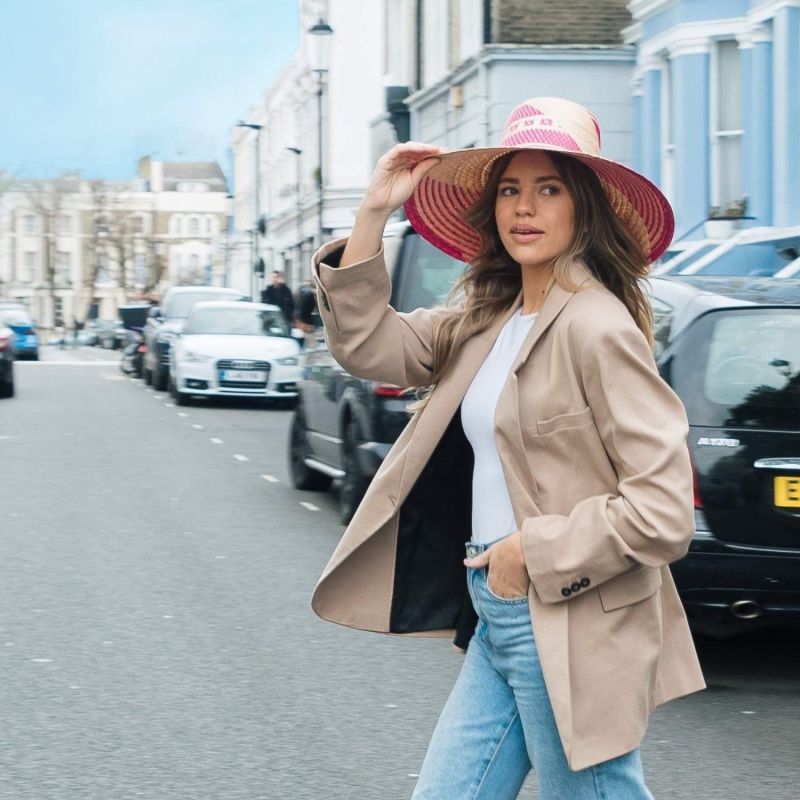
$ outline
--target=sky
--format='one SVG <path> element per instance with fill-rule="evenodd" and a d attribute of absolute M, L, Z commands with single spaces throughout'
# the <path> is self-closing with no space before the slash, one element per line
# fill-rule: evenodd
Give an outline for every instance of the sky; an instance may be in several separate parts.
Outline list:
<path fill-rule="evenodd" d="M 244 117 L 295 54 L 299 43 L 298 0 L 0 0 L 0 170 L 18 177 L 48 177 L 77 169 L 87 178 L 120 179 L 135 177 L 137 160 L 146 154 L 162 160 L 217 160 L 227 175 L 230 171 L 228 150 L 231 125 Z"/>

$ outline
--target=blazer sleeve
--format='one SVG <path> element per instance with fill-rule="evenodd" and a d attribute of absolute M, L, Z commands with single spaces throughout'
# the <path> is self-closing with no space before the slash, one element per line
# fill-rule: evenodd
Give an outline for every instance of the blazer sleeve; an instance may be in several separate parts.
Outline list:
<path fill-rule="evenodd" d="M 659 375 L 648 342 L 630 318 L 607 330 L 586 332 L 577 352 L 584 391 L 598 432 L 618 479 L 616 493 L 589 497 L 578 503 L 568 516 L 546 515 L 524 519 L 521 529 L 521 542 L 531 582 L 542 602 L 560 602 L 567 599 L 566 587 L 583 582 L 582 586 L 597 586 L 639 565 L 660 567 L 686 554 L 694 530 L 693 481 L 687 443 L 688 423 L 682 402 Z"/>
<path fill-rule="evenodd" d="M 392 287 L 384 259 L 383 248 L 372 258 L 344 267 L 337 266 L 347 239 L 340 239 L 327 244 L 314 255 L 313 270 L 318 299 L 318 307 L 324 326 L 325 338 L 331 353 L 338 363 L 354 376 L 406 387 L 427 385 L 431 378 L 433 333 L 437 318 L 450 313 L 449 309 L 418 309 L 409 313 L 399 313 L 389 305 Z"/>

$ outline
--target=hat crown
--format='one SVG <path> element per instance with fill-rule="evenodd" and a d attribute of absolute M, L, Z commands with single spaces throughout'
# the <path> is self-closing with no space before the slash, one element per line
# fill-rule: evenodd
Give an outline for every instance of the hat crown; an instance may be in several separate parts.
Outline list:
<path fill-rule="evenodd" d="M 549 148 L 596 157 L 600 155 L 600 129 L 596 119 L 587 109 L 576 103 L 559 98 L 542 97 L 526 101 L 516 107 L 511 113 L 506 123 L 501 143 L 501 147 L 540 147 L 544 144 Z"/>

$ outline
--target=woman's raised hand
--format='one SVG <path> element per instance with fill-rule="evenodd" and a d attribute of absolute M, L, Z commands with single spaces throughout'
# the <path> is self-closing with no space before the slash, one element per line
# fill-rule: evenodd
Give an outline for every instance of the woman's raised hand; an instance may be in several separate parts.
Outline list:
<path fill-rule="evenodd" d="M 415 142 L 407 142 L 396 145 L 379 159 L 369 183 L 360 210 L 368 214 L 387 218 L 409 198 L 425 173 L 439 161 L 438 156 L 445 152 L 441 147 Z"/>

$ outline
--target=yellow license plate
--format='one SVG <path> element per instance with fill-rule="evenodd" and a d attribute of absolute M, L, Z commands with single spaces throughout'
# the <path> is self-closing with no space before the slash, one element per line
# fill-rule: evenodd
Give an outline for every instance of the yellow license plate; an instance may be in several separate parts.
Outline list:
<path fill-rule="evenodd" d="M 776 476 L 774 479 L 774 504 L 779 507 L 800 508 L 800 476 Z"/>

